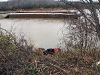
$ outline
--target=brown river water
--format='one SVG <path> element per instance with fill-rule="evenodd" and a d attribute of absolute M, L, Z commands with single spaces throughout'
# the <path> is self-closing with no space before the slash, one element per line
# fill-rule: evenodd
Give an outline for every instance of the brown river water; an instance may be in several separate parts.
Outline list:
<path fill-rule="evenodd" d="M 64 26 L 68 25 L 67 20 L 63 19 L 59 19 L 45 18 L 37 18 L 31 19 L 33 18 L 29 19 L 30 18 L 26 19 L 17 19 L 19 18 L 15 19 L 15 18 L 13 19 L 0 19 L 0 23 L 2 28 L 9 30 L 7 31 L 12 31 L 18 36 L 16 37 L 21 37 L 19 36 L 24 35 L 25 39 L 28 40 L 29 43 L 33 43 L 36 47 L 41 47 L 46 49 L 49 48 L 59 47 L 60 43 L 62 43 L 62 41 L 60 40 L 63 36 L 63 30 L 64 32 L 66 27 Z"/>

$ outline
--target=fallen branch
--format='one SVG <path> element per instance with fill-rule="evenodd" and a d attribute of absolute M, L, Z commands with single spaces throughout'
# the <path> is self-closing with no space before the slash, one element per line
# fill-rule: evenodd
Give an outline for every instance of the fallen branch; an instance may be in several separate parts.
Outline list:
<path fill-rule="evenodd" d="M 67 71 L 58 66 L 51 63 L 50 64 L 50 65 L 55 67 L 62 71 L 66 74 L 69 74 L 66 72 Z"/>

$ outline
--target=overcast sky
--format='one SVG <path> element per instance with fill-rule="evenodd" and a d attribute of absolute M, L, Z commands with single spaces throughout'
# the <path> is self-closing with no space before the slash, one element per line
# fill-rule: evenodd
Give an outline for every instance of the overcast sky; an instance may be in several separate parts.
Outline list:
<path fill-rule="evenodd" d="M 7 0 L 0 0 L 0 2 L 5 1 L 9 1 Z"/>

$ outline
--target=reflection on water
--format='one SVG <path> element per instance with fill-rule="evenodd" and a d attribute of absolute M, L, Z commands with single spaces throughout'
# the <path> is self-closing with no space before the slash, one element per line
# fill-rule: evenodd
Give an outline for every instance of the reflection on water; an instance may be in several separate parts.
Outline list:
<path fill-rule="evenodd" d="M 11 30 L 11 29 L 17 34 L 15 35 L 20 36 L 20 34 L 22 34 L 26 36 L 24 37 L 28 40 L 30 39 L 32 43 L 36 44 L 35 45 L 35 46 L 44 48 L 48 48 L 57 47 L 60 42 L 59 40 L 62 36 L 62 32 L 63 28 L 61 28 L 65 25 L 64 23 L 64 19 L 1 19 L 0 21 L 1 27 L 6 28 L 4 29 Z"/>

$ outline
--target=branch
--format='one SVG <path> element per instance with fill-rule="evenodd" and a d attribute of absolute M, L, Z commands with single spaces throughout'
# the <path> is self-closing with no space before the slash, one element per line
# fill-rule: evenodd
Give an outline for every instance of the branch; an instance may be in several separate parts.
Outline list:
<path fill-rule="evenodd" d="M 60 0 L 63 2 L 66 4 L 67 4 L 72 7 L 75 7 L 82 15 L 82 17 L 83 15 L 85 19 L 86 18 L 91 24 L 91 26 L 92 24 L 94 28 L 95 26 L 95 25 L 87 16 L 82 9 L 79 8 L 82 6 L 76 6 L 72 3 L 69 3 L 64 0 Z M 88 9 L 90 10 L 89 7 Z M 84 0 L 82 0 L 82 1 L 83 1 Z"/>
<path fill-rule="evenodd" d="M 62 71 L 66 74 L 69 74 L 66 72 L 67 71 L 58 66 L 51 63 L 50 64 L 50 65 L 55 67 Z"/>
<path fill-rule="evenodd" d="M 99 2 L 99 6 L 100 4 L 100 0 L 98 0 Z"/>

